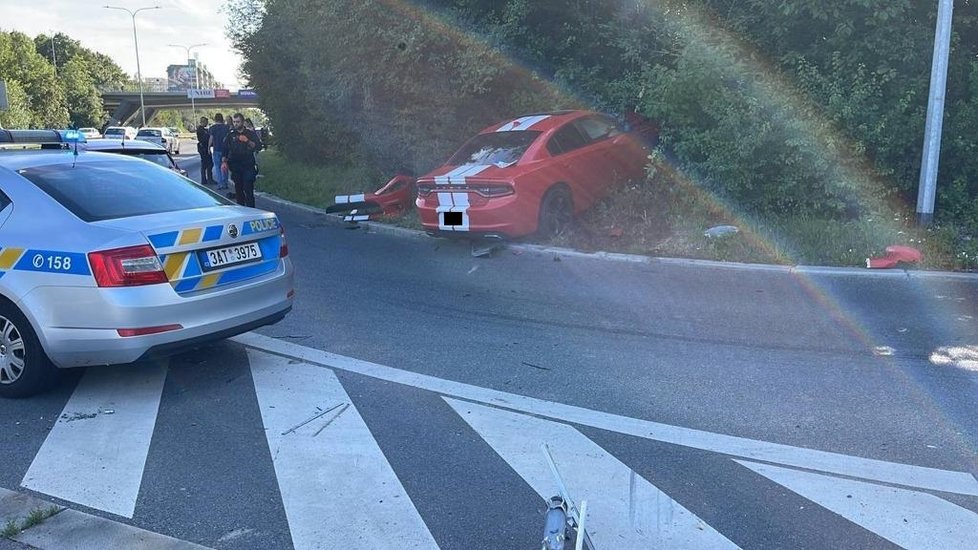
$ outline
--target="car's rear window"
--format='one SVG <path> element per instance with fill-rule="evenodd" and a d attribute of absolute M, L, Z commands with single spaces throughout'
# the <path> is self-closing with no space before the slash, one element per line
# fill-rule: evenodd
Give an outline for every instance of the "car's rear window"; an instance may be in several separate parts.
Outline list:
<path fill-rule="evenodd" d="M 157 137 L 161 136 L 161 131 L 159 130 L 142 130 L 138 131 L 137 136 L 148 136 Z"/>
<path fill-rule="evenodd" d="M 16 172 L 30 181 L 82 220 L 89 222 L 231 204 L 231 202 L 172 171 L 150 163 L 106 160 L 101 162 L 69 163 L 21 169 Z"/>
<path fill-rule="evenodd" d="M 125 134 L 124 133 L 126 132 L 122 129 L 115 129 L 111 128 L 104 131 L 105 135 Z"/>
<path fill-rule="evenodd" d="M 150 161 L 161 166 L 168 168 L 173 168 L 173 165 L 168 155 L 162 150 L 157 151 L 153 150 L 137 149 L 127 149 L 120 148 L 116 149 L 98 149 L 99 152 L 118 154 L 139 158 Z"/>
<path fill-rule="evenodd" d="M 448 165 L 483 164 L 492 164 L 503 165 L 517 162 L 541 133 L 537 131 L 510 131 L 479 134 L 464 145 L 449 161 Z"/>

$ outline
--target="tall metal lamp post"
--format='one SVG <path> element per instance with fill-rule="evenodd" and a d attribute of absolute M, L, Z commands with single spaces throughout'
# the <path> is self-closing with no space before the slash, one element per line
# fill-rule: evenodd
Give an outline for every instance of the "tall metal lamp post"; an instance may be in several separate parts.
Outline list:
<path fill-rule="evenodd" d="M 924 143 L 919 181 L 917 209 L 917 224 L 923 226 L 930 225 L 933 220 L 943 121 L 951 32 L 953 0 L 939 0 L 933 55 Z"/>
<path fill-rule="evenodd" d="M 180 44 L 169 44 L 169 46 L 183 48 L 186 52 L 186 58 L 190 63 L 190 51 L 195 48 L 206 46 L 209 44 L 207 43 L 200 43 L 188 46 Z M 197 59 L 193 59 L 195 75 L 194 88 L 199 90 L 199 70 L 197 64 Z M 191 99 L 193 115 L 193 121 L 195 125 L 197 122 L 197 118 L 195 104 L 194 92 L 189 94 Z"/>
<path fill-rule="evenodd" d="M 139 8 L 134 11 L 124 7 L 109 6 L 107 5 L 103 7 L 107 9 L 123 10 L 131 15 L 132 21 L 137 67 L 137 78 L 140 94 L 140 109 L 142 120 L 142 126 L 146 126 L 144 98 L 143 95 L 143 84 L 141 75 L 141 71 L 138 48 L 138 40 L 136 30 L 136 22 L 135 17 L 139 12 L 147 10 L 161 9 L 161 6 L 155 6 Z"/>

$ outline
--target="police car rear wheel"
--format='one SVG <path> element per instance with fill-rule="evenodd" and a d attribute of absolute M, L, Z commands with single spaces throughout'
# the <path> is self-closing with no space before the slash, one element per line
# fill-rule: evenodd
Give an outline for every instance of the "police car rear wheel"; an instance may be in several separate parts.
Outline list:
<path fill-rule="evenodd" d="M 50 387 L 57 379 L 57 370 L 50 362 L 41 347 L 36 335 L 27 319 L 11 305 L 0 303 L 0 397 L 27 397 Z"/>

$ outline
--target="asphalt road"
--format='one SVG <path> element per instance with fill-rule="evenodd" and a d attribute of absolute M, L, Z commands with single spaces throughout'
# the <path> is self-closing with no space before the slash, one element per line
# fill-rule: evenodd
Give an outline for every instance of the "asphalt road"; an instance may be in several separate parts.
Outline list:
<path fill-rule="evenodd" d="M 679 263 L 634 264 L 503 249 L 491 258 L 472 258 L 467 244 L 427 238 L 409 238 L 350 228 L 319 214 L 260 199 L 258 206 L 275 211 L 284 225 L 298 278 L 295 311 L 279 324 L 256 331 L 287 348 L 226 342 L 175 358 L 167 367 L 132 517 L 53 495 L 58 502 L 182 539 L 220 548 L 298 548 L 309 519 L 291 499 L 313 475 L 289 490 L 290 467 L 309 467 L 272 436 L 273 408 L 303 401 L 302 387 L 279 403 L 265 372 L 306 375 L 298 356 L 316 349 L 390 368 L 381 375 L 345 359 L 327 355 L 308 376 L 336 376 L 338 392 L 356 409 L 348 434 L 368 434 L 380 451 L 361 451 L 388 463 L 409 502 L 422 521 L 388 528 L 391 545 L 414 546 L 399 537 L 415 526 L 423 548 L 425 531 L 442 548 L 539 548 L 543 502 L 521 456 L 505 442 L 555 429 L 559 450 L 594 467 L 574 473 L 569 486 L 622 469 L 636 472 L 627 494 L 654 494 L 693 515 L 696 535 L 746 548 L 857 548 L 916 547 L 903 524 L 949 521 L 949 531 L 978 525 L 978 497 L 970 486 L 978 472 L 978 280 L 912 279 L 719 268 Z M 6 456 L 0 486 L 17 490 L 86 373 L 76 372 L 55 391 L 29 401 L 0 401 L 0 440 Z M 480 394 L 455 402 L 454 382 L 506 393 L 508 414 Z M 541 407 L 574 406 L 580 417 L 518 408 L 526 397 Z M 892 463 L 928 468 L 880 480 Z M 841 470 L 833 470 L 807 449 L 837 453 Z M 959 473 L 945 486 L 924 480 L 937 471 Z M 647 421 L 648 433 L 625 429 L 630 421 Z M 760 443 L 782 445 L 767 455 L 751 449 Z M 180 164 L 194 176 L 199 170 L 192 158 Z M 896 502 L 925 514 L 908 518 Z M 641 493 L 642 478 L 662 493 Z M 862 510 L 845 508 L 851 498 L 862 499 Z"/>

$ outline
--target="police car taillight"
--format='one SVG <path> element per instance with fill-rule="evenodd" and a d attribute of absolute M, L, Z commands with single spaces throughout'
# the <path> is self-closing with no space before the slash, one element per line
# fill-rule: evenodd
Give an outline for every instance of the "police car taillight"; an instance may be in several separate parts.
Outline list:
<path fill-rule="evenodd" d="M 94 276 L 99 287 L 118 287 L 137 286 L 169 282 L 155 251 L 148 245 L 142 245 L 89 253 L 89 259 Z"/>
<path fill-rule="evenodd" d="M 284 227 L 280 225 L 280 258 L 284 258 L 287 257 L 289 253 Z"/>

